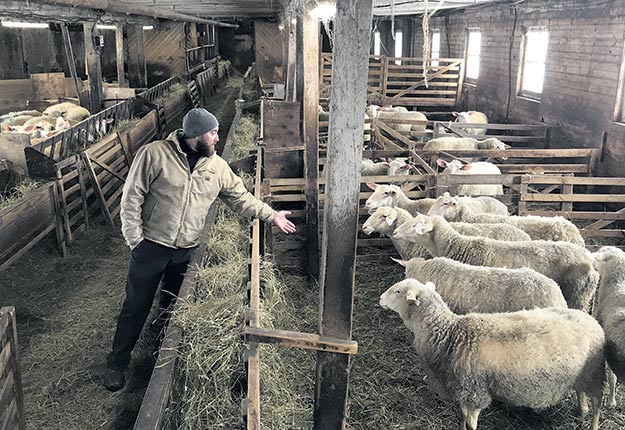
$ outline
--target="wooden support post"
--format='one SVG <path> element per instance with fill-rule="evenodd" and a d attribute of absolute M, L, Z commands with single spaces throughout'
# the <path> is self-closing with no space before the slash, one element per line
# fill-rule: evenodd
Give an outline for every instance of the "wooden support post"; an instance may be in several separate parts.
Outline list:
<path fill-rule="evenodd" d="M 147 85 L 147 76 L 144 45 L 144 35 L 142 25 L 130 25 L 127 27 L 128 39 L 128 79 L 131 88 L 145 88 Z"/>
<path fill-rule="evenodd" d="M 100 54 L 99 47 L 94 46 L 93 30 L 95 29 L 95 22 L 83 22 L 85 53 L 85 57 L 87 73 L 89 80 L 89 109 L 92 115 L 101 111 L 102 105 L 102 100 L 103 96 L 102 89 L 102 76 L 100 60 Z"/>
<path fill-rule="evenodd" d="M 305 161 L 306 195 L 306 219 L 308 231 L 307 250 L 308 254 L 307 269 L 310 276 L 319 277 L 319 244 L 318 221 L 318 110 L 319 93 L 318 76 L 319 41 L 318 37 L 319 29 L 318 21 L 305 12 L 303 19 L 303 51 L 304 69 L 303 126 L 302 132 L 305 148 L 304 157 Z"/>
<path fill-rule="evenodd" d="M 79 99 L 80 105 L 88 109 L 89 108 L 89 104 L 85 97 L 83 92 L 81 92 L 81 87 L 79 84 L 75 63 L 73 50 L 70 37 L 68 28 L 66 23 L 61 24 L 61 29 L 63 37 L 64 45 L 64 50 L 68 67 L 72 78 L 74 82 L 75 87 L 78 99 Z M 52 159 L 55 154 L 51 154 Z"/>
<path fill-rule="evenodd" d="M 352 321 L 360 181 L 360 167 L 362 156 L 362 133 L 364 122 L 362 111 L 366 102 L 368 67 L 368 56 L 372 18 L 372 0 L 361 0 L 354 9 L 351 0 L 337 0 L 332 87 L 330 102 L 330 116 L 329 131 L 321 267 L 320 336 L 351 340 Z M 349 359 L 348 355 L 325 352 L 318 352 L 317 359 L 314 417 L 314 430 L 344 429 L 349 377 Z"/>
<path fill-rule="evenodd" d="M 296 101 L 296 22 L 293 23 L 294 17 L 290 15 L 287 18 L 288 21 L 285 27 L 288 31 L 287 55 L 286 86 L 286 93 L 285 100 L 290 101 Z"/>
<path fill-rule="evenodd" d="M 124 61 L 124 41 L 123 32 L 124 26 L 121 24 L 116 24 L 116 56 L 117 60 L 116 64 L 117 68 L 117 78 L 119 87 L 125 87 L 126 83 L 124 71 L 125 66 Z"/>
<path fill-rule="evenodd" d="M 296 0 L 296 75 L 295 79 L 296 81 L 296 98 L 302 107 L 303 105 L 304 83 L 304 62 L 303 57 L 304 53 L 303 48 L 303 13 L 302 0 Z M 301 111 L 303 116 L 303 108 Z"/>

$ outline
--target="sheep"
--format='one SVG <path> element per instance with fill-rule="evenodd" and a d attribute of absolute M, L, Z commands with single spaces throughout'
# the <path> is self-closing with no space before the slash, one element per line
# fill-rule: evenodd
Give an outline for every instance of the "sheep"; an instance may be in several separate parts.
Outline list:
<path fill-rule="evenodd" d="M 487 115 L 481 112 L 477 111 L 468 111 L 464 112 L 452 112 L 452 115 L 456 118 L 455 122 L 463 123 L 476 124 L 488 124 L 488 119 Z M 486 128 L 470 128 L 466 130 L 466 134 L 473 135 L 482 135 L 486 134 L 487 130 Z"/>
<path fill-rule="evenodd" d="M 390 164 L 387 162 L 373 162 L 373 160 L 367 159 L 363 159 L 361 166 L 361 176 L 376 176 L 387 175 L 389 171 Z"/>
<path fill-rule="evenodd" d="M 55 118 L 62 116 L 67 120 L 74 121 L 81 121 L 87 118 L 91 115 L 89 111 L 83 107 L 74 104 L 69 102 L 64 102 L 50 106 L 43 111 L 43 115 L 48 116 Z"/>
<path fill-rule="evenodd" d="M 437 286 L 439 293 L 454 313 L 464 314 L 472 312 L 495 313 L 537 308 L 554 307 L 566 308 L 567 304 L 557 283 L 549 278 L 531 269 L 525 268 L 514 269 L 483 267 L 473 266 L 442 257 L 438 257 L 427 261 L 422 258 L 413 258 L 407 261 L 391 258 L 396 262 L 404 267 L 407 278 L 413 278 L 422 282 L 426 280 L 434 282 Z"/>
<path fill-rule="evenodd" d="M 404 175 L 409 175 L 412 166 L 408 163 L 408 158 L 403 157 L 399 157 L 390 160 L 389 167 L 388 176 Z"/>
<path fill-rule="evenodd" d="M 43 115 L 39 111 L 35 110 L 25 110 L 23 111 L 19 111 L 7 113 L 0 116 L 0 122 L 2 122 L 6 120 L 7 119 L 12 118 L 18 116 L 24 116 L 35 117 Z"/>
<path fill-rule="evenodd" d="M 591 253 L 583 247 L 565 242 L 539 241 L 501 241 L 483 237 L 465 236 L 456 231 L 444 218 L 437 216 L 417 215 L 409 226 L 401 226 L 393 237 L 408 240 L 425 247 L 433 257 L 446 257 L 465 263 L 478 266 L 517 268 L 527 267 L 545 275 L 557 282 L 560 287 L 569 307 L 575 309 L 588 310 L 598 283 L 599 274 L 594 270 L 592 263 L 593 259 Z"/>
<path fill-rule="evenodd" d="M 397 312 L 406 326 L 414 335 L 414 347 L 421 361 L 429 387 L 443 398 L 458 403 L 462 414 L 461 430 L 476 430 L 479 413 L 495 399 L 512 405 L 541 409 L 557 404 L 573 389 L 577 390 L 582 417 L 588 412 L 585 396 L 591 396 L 593 410 L 591 430 L 598 430 L 603 384 L 605 336 L 601 327 L 593 317 L 577 310 L 554 308 L 527 310 L 508 313 L 474 313 L 459 316 L 449 309 L 431 282 L 423 284 L 416 279 L 406 279 L 393 285 L 380 296 L 379 304 L 385 309 Z"/>
<path fill-rule="evenodd" d="M 371 105 L 367 107 L 366 113 L 371 119 L 376 118 L 382 121 L 389 119 L 392 120 L 405 120 L 410 121 L 414 120 L 423 121 L 427 121 L 427 117 L 422 112 L 410 111 L 405 107 L 399 106 L 400 107 Z M 411 137 L 421 137 L 426 128 L 426 124 L 405 124 L 398 122 L 389 122 L 388 126 L 392 129 L 410 134 Z"/>
<path fill-rule="evenodd" d="M 625 334 L 623 330 L 625 322 L 625 252 L 615 247 L 605 246 L 594 254 L 594 266 L 600 275 L 600 282 L 597 296 L 596 309 L 597 319 L 605 331 L 607 343 L 606 348 L 606 359 L 611 370 L 609 378 L 609 393 L 608 406 L 612 407 L 616 406 L 615 392 L 617 378 L 621 383 L 625 383 Z"/>
<path fill-rule="evenodd" d="M 424 144 L 423 150 L 438 151 L 469 150 L 504 150 L 510 148 L 510 146 L 495 138 L 489 138 L 481 141 L 468 137 L 448 137 L 441 137 L 430 140 Z M 467 158 L 471 161 L 479 161 L 479 157 Z"/>
<path fill-rule="evenodd" d="M 417 200 L 412 200 L 408 198 L 400 187 L 396 185 L 384 185 L 371 182 L 367 182 L 366 185 L 375 192 L 366 200 L 365 207 L 370 212 L 382 206 L 395 207 L 399 207 L 408 211 L 413 215 L 420 213 L 427 213 L 437 199 L 425 198 Z M 459 199 L 479 213 L 489 213 L 506 216 L 508 215 L 508 210 L 505 204 L 492 197 L 483 196 L 474 198 L 470 197 L 461 197 Z M 449 196 L 449 193 L 445 193 L 444 196 Z"/>
<path fill-rule="evenodd" d="M 409 212 L 400 208 L 380 207 L 364 222 L 362 229 L 365 234 L 370 235 L 373 231 L 390 237 L 393 244 L 403 258 L 408 258 L 420 256 L 425 256 L 429 258 L 430 254 L 420 246 L 416 246 L 400 235 L 395 235 L 394 232 L 401 226 L 405 224 L 409 225 L 413 218 Z M 488 224 L 452 223 L 452 227 L 463 235 L 488 237 L 501 240 L 527 240 L 528 236 L 521 231 L 513 227 L 504 225 Z"/>
<path fill-rule="evenodd" d="M 551 217 L 533 216 L 503 216 L 491 214 L 480 214 L 466 204 L 459 198 L 444 195 L 438 198 L 431 208 L 427 215 L 440 215 L 449 221 L 455 221 L 485 223 L 506 223 L 514 226 L 524 231 L 533 239 L 538 240 L 565 241 L 581 246 L 585 246 L 585 242 L 578 229 L 573 223 L 560 216 Z"/>
<path fill-rule="evenodd" d="M 437 159 L 437 164 L 445 169 L 442 174 L 451 175 L 478 175 L 482 174 L 501 175 L 500 169 L 495 165 L 489 162 L 476 162 L 463 165 L 459 160 L 453 160 L 449 162 L 442 159 Z M 455 186 L 450 190 L 458 195 L 504 195 L 503 186 L 499 184 L 464 184 Z"/>

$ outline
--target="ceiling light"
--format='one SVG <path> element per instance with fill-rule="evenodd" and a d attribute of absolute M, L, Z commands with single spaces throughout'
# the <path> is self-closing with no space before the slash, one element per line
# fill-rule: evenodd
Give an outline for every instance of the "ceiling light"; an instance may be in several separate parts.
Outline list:
<path fill-rule="evenodd" d="M 2 26 L 4 27 L 17 28 L 48 28 L 48 24 L 46 23 L 36 23 L 18 22 L 14 22 L 2 21 Z"/>
<path fill-rule="evenodd" d="M 116 26 L 112 25 L 96 25 L 97 30 L 98 29 L 105 30 L 116 30 Z"/>
<path fill-rule="evenodd" d="M 319 2 L 317 6 L 310 11 L 311 17 L 325 21 L 333 17 L 336 13 L 336 4 L 329 2 Z"/>

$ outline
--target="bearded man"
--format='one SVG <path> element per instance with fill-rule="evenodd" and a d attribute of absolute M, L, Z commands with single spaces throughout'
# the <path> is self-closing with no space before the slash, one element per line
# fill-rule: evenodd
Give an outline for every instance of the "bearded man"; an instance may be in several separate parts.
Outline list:
<path fill-rule="evenodd" d="M 296 232 L 294 224 L 286 218 L 290 211 L 276 211 L 247 191 L 240 177 L 234 174 L 227 162 L 215 153 L 215 145 L 219 140 L 219 124 L 215 116 L 203 108 L 194 108 L 185 115 L 182 128 L 174 131 L 164 140 L 151 142 L 140 149 L 134 159 L 124 186 L 120 213 L 123 235 L 131 251 L 126 288 L 126 295 L 118 320 L 111 353 L 107 356 L 107 370 L 104 377 L 104 386 L 112 392 L 123 388 L 126 382 L 126 371 L 134 347 L 150 311 L 157 288 L 161 284 L 160 304 L 161 315 L 165 315 L 178 294 L 190 259 L 198 245 L 208 211 L 218 196 L 242 217 L 256 217 L 267 222 L 272 222 L 285 234 Z"/>

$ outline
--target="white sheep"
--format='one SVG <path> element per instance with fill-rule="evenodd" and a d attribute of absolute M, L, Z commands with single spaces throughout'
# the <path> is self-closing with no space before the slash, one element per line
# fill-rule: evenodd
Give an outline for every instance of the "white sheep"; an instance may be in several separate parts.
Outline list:
<path fill-rule="evenodd" d="M 361 176 L 377 176 L 388 175 L 390 166 L 390 163 L 386 162 L 375 162 L 369 159 L 362 159 L 361 170 Z"/>
<path fill-rule="evenodd" d="M 83 120 L 87 118 L 91 115 L 89 111 L 85 108 L 70 102 L 64 102 L 50 106 L 43 111 L 43 115 L 49 116 L 55 118 L 62 116 L 67 120 L 78 122 Z"/>
<path fill-rule="evenodd" d="M 463 112 L 452 112 L 452 115 L 456 118 L 455 122 L 463 123 L 476 124 L 488 124 L 488 119 L 487 115 L 481 112 L 477 111 L 467 111 Z M 466 130 L 466 134 L 473 135 L 483 135 L 487 133 L 487 129 L 483 128 L 470 128 Z"/>
<path fill-rule="evenodd" d="M 489 223 L 506 223 L 514 226 L 526 232 L 533 240 L 566 241 L 581 246 L 585 246 L 585 242 L 578 228 L 570 221 L 560 216 L 551 217 L 533 216 L 503 216 L 491 214 L 478 213 L 458 198 L 445 195 L 438 198 L 429 211 L 427 215 L 439 215 L 444 217 L 447 221 L 464 222 Z"/>
<path fill-rule="evenodd" d="M 437 164 L 445 169 L 441 174 L 450 175 L 501 175 L 501 171 L 495 164 L 488 162 L 476 162 L 464 164 L 458 160 L 453 160 L 449 162 L 442 159 L 437 159 Z M 457 195 L 473 196 L 474 195 L 503 195 L 504 193 L 502 184 L 463 184 L 461 185 L 455 185 L 450 188 L 453 193 Z"/>
<path fill-rule="evenodd" d="M 423 150 L 436 150 L 440 151 L 451 150 L 504 150 L 510 147 L 510 146 L 495 138 L 489 138 L 481 141 L 468 137 L 450 137 L 449 136 L 432 139 L 425 143 Z"/>
<path fill-rule="evenodd" d="M 458 404 L 462 414 L 461 430 L 476 430 L 479 413 L 495 399 L 512 405 L 541 409 L 557 404 L 573 389 L 577 391 L 582 415 L 587 414 L 586 395 L 591 397 L 593 409 L 592 430 L 598 429 L 603 386 L 605 336 L 602 329 L 594 318 L 580 311 L 560 308 L 535 309 L 506 313 L 474 313 L 466 315 L 454 314 L 435 290 L 435 285 L 428 281 L 425 285 L 414 279 L 406 279 L 392 286 L 380 296 L 380 305 L 399 314 L 405 325 L 414 335 L 414 347 L 422 364 L 428 386 L 442 397 Z"/>
<path fill-rule="evenodd" d="M 599 274 L 593 269 L 591 253 L 584 248 L 567 242 L 538 241 L 502 241 L 483 237 L 467 236 L 458 233 L 443 217 L 437 216 L 417 215 L 413 221 L 409 221 L 412 229 L 407 226 L 401 228 L 402 236 L 397 236 L 426 248 L 433 257 L 445 257 L 476 266 L 518 268 L 527 267 L 545 275 L 557 282 L 570 308 L 588 310 L 599 280 Z M 410 238 L 405 233 L 406 231 L 410 232 Z"/>
<path fill-rule="evenodd" d="M 596 308 L 597 319 L 605 331 L 607 344 L 606 349 L 606 358 L 610 368 L 608 406 L 612 407 L 616 406 L 615 392 L 616 392 L 616 378 L 622 383 L 625 383 L 625 334 L 624 330 L 625 324 L 625 252 L 615 247 L 607 246 L 594 253 L 594 266 L 600 275 L 600 283 L 598 289 Z"/>
<path fill-rule="evenodd" d="M 408 211 L 413 215 L 420 213 L 427 213 L 437 199 L 425 198 L 417 200 L 412 200 L 408 198 L 400 187 L 396 185 L 390 185 L 378 184 L 371 182 L 367 182 L 366 185 L 375 192 L 366 200 L 365 207 L 370 212 L 380 207 L 399 207 Z M 507 206 L 503 203 L 494 198 L 485 196 L 479 197 L 460 197 L 461 200 L 472 208 L 475 212 L 482 213 L 489 213 L 507 216 L 508 212 Z M 449 196 L 449 193 L 443 194 Z"/>
<path fill-rule="evenodd" d="M 527 309 L 551 307 L 567 308 L 566 302 L 557 283 L 549 278 L 531 269 L 525 268 L 514 269 L 473 266 L 442 257 L 438 257 L 433 259 L 413 258 L 408 261 L 393 259 L 405 268 L 405 277 L 417 279 L 422 282 L 431 281 L 437 285 L 437 290 L 454 313 L 464 314 L 474 312 L 492 313 L 499 312 L 507 312 Z"/>
<path fill-rule="evenodd" d="M 407 211 L 400 208 L 380 207 L 364 222 L 362 229 L 365 234 L 369 235 L 375 232 L 390 237 L 393 244 L 399 253 L 403 258 L 408 258 L 424 256 L 429 257 L 430 253 L 421 246 L 417 246 L 413 243 L 402 236 L 403 235 L 396 230 L 403 225 L 410 225 L 414 217 Z M 511 226 L 506 225 L 488 224 L 452 223 L 451 225 L 455 230 L 464 235 L 473 236 L 480 236 L 503 240 L 529 240 L 527 234 Z"/>
<path fill-rule="evenodd" d="M 388 174 L 390 176 L 405 175 L 409 175 L 411 170 L 412 166 L 409 162 L 407 157 L 399 157 L 390 160 Z"/>

